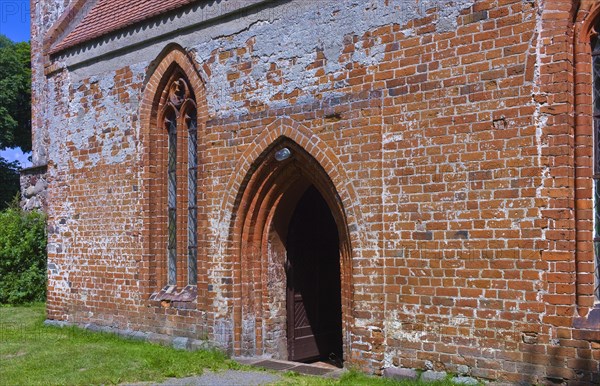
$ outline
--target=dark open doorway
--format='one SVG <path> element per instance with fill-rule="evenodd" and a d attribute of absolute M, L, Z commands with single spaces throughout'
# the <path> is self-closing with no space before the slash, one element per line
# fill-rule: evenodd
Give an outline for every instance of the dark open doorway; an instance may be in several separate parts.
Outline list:
<path fill-rule="evenodd" d="M 289 360 L 306 362 L 324 360 L 341 366 L 342 358 L 342 326 L 339 237 L 336 223 L 325 200 L 314 186 L 310 186 L 300 199 L 291 217 L 288 229 L 286 246 L 287 252 L 286 272 L 287 276 L 287 318 L 288 352 Z"/>

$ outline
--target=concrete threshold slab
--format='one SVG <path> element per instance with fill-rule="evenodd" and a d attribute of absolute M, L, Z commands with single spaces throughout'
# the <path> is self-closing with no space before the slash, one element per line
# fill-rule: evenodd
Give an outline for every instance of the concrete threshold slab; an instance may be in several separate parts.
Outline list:
<path fill-rule="evenodd" d="M 278 371 L 292 371 L 301 374 L 327 377 L 338 378 L 343 374 L 344 370 L 325 363 L 304 363 L 272 359 L 247 357 L 238 357 L 233 359 L 242 364 Z"/>

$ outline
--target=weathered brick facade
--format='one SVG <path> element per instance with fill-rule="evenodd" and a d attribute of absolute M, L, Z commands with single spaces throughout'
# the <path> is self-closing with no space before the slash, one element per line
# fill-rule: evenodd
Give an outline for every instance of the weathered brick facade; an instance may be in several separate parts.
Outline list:
<path fill-rule="evenodd" d="M 593 143 L 590 33 L 600 17 L 600 2 L 569 0 L 197 1 L 143 20 L 126 23 L 107 34 L 77 40 L 71 35 L 95 2 L 32 0 L 34 165 L 47 165 L 49 232 L 48 319 L 208 340 L 236 355 L 264 355 L 287 359 L 285 240 L 281 234 L 299 192 L 312 184 L 318 189 L 334 217 L 339 237 L 343 353 L 346 363 L 376 374 L 389 367 L 428 368 L 517 383 L 600 384 L 600 320 L 594 290 L 592 167 Z M 177 283 L 167 283 L 167 135 L 162 122 L 174 74 L 186 81 L 195 105 L 198 130 L 197 277 L 190 287 L 185 254 L 185 218 L 178 218 Z M 284 146 L 292 150 L 292 160 L 276 162 L 272 154 Z M 177 153 L 180 170 L 190 163 L 187 151 Z M 188 188 L 184 182 L 176 192 L 184 203 Z"/>

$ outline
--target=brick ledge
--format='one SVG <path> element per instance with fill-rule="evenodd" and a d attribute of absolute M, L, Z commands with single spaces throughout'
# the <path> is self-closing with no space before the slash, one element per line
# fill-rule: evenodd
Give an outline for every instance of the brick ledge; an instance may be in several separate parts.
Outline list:
<path fill-rule="evenodd" d="M 179 290 L 177 286 L 173 285 L 167 285 L 157 292 L 152 294 L 148 300 L 158 306 L 161 306 L 165 308 L 192 309 L 196 308 L 197 290 L 197 286 L 193 285 L 188 285 Z"/>
<path fill-rule="evenodd" d="M 29 174 L 44 173 L 47 171 L 48 165 L 47 163 L 44 164 L 36 165 L 20 169 L 20 173 L 23 174 Z"/>

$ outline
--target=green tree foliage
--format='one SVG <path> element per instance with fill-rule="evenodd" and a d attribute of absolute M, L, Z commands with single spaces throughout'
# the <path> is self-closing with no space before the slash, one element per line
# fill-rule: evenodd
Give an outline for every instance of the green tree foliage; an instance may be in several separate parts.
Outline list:
<path fill-rule="evenodd" d="M 0 157 L 0 210 L 5 209 L 13 199 L 20 189 L 19 166 L 17 162 L 9 162 Z"/>
<path fill-rule="evenodd" d="M 0 304 L 20 304 L 28 302 L 45 301 L 46 275 L 46 219 L 44 214 L 36 211 L 23 211 L 18 204 L 18 200 L 14 200 L 10 207 L 0 213 Z"/>
<path fill-rule="evenodd" d="M 30 44 L 25 42 L 14 43 L 4 35 L 0 35 L 0 149 L 6 148 L 19 147 L 25 152 L 31 151 L 31 75 Z M 18 163 L 6 161 L 0 156 L 0 210 L 7 207 L 7 203 L 19 192 L 19 167 Z"/>
<path fill-rule="evenodd" d="M 20 147 L 24 152 L 31 151 L 31 73 L 30 44 L 26 42 L 15 43 L 5 36 L 0 34 L 0 149 L 8 147 Z"/>

